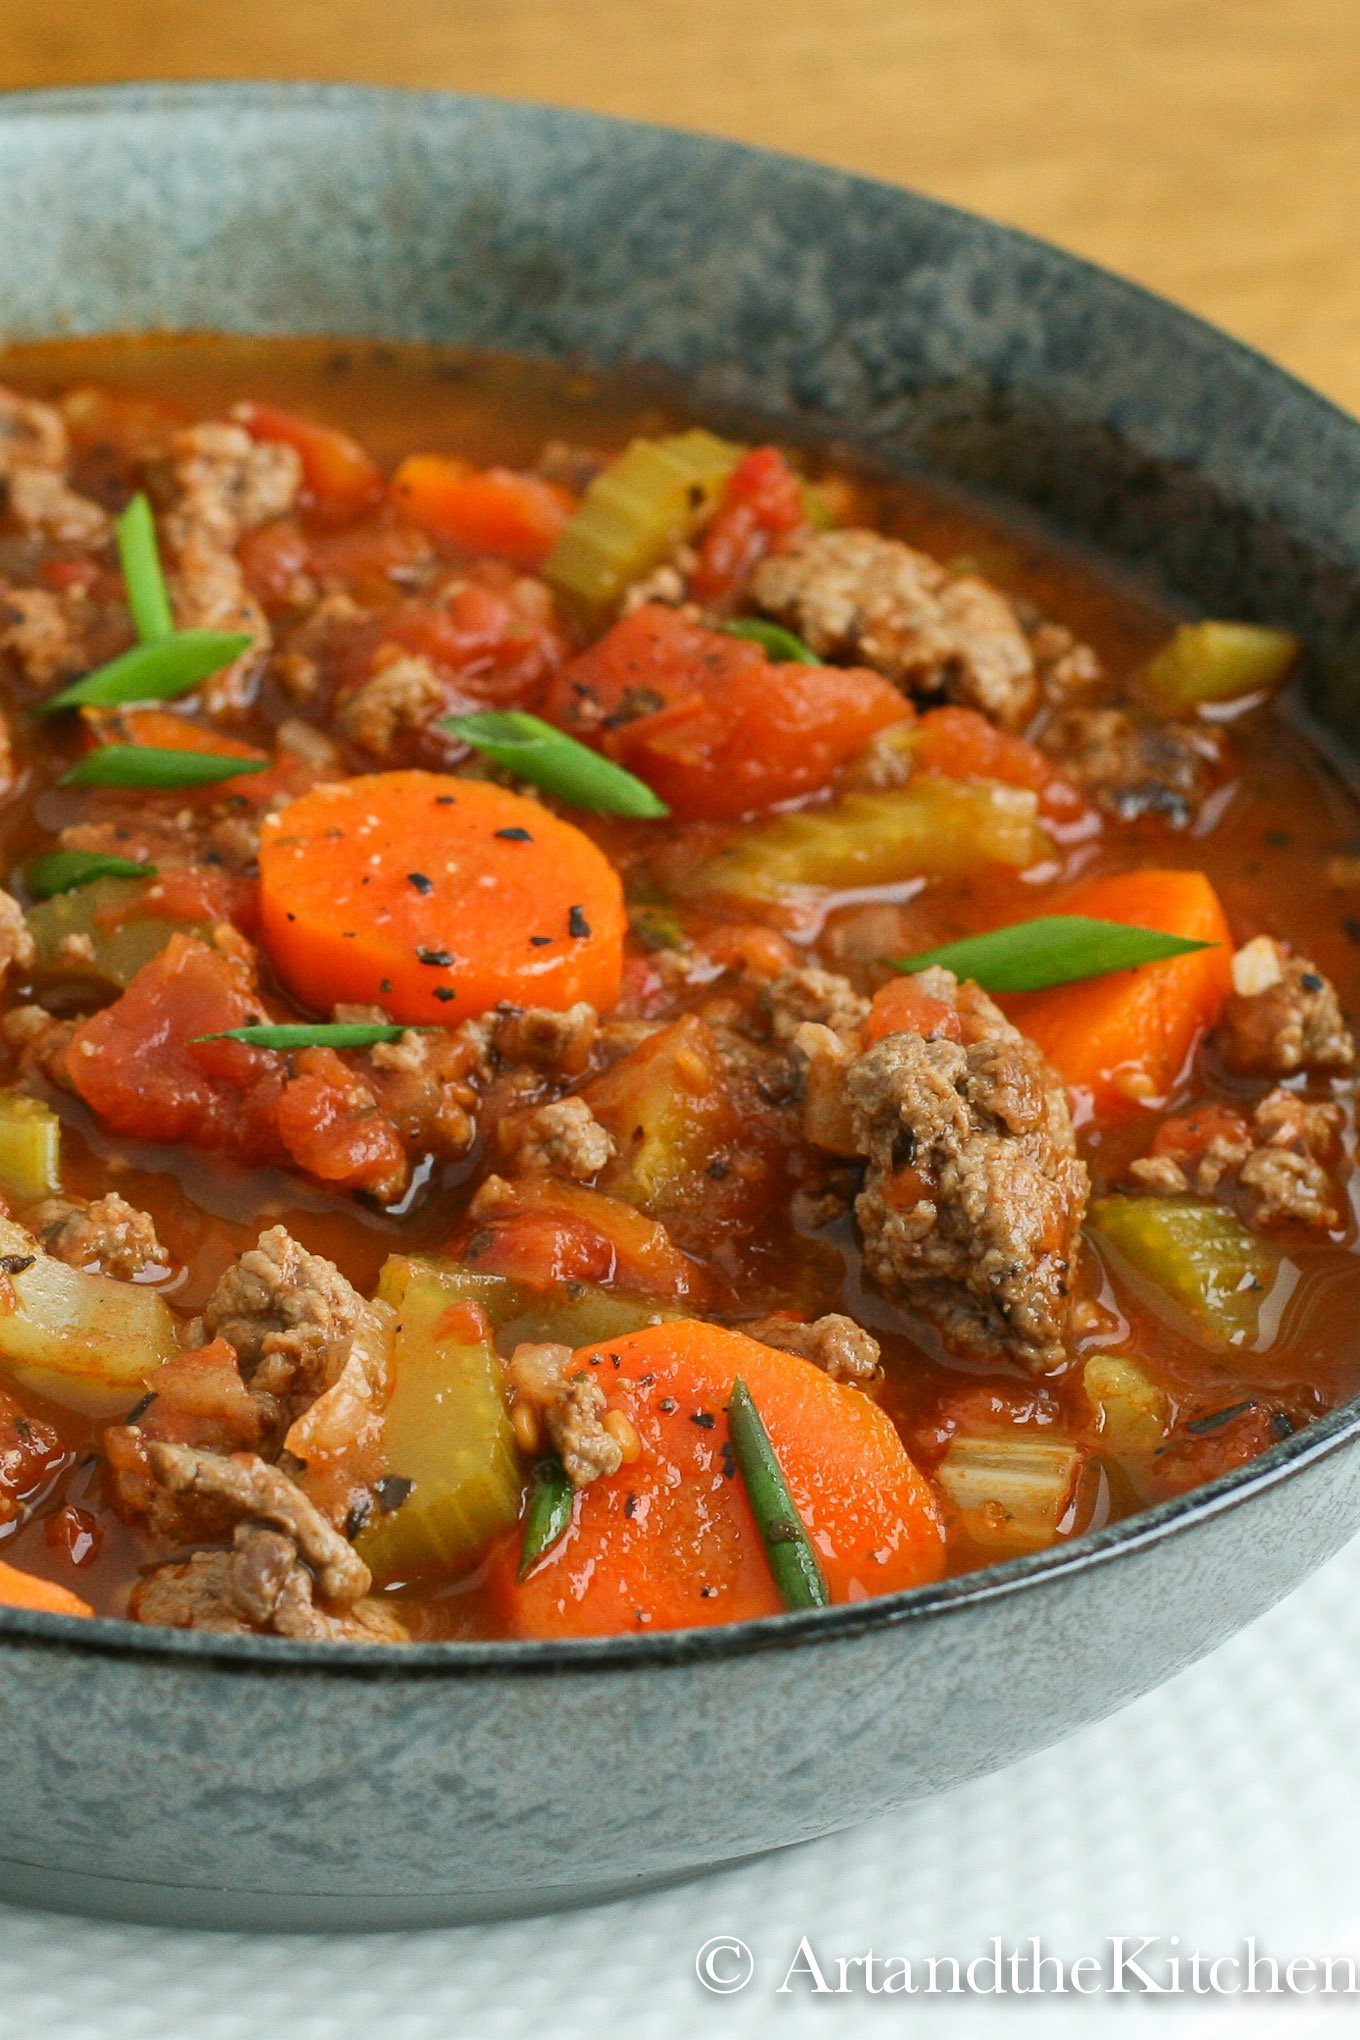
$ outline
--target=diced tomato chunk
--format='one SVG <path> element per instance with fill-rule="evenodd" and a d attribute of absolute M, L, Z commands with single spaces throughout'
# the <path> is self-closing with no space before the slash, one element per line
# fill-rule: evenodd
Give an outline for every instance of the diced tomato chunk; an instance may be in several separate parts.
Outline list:
<path fill-rule="evenodd" d="M 542 564 L 575 502 L 567 491 L 541 477 L 497 467 L 477 471 L 458 459 L 433 454 L 409 456 L 398 469 L 390 486 L 393 505 L 416 524 L 474 554 L 490 554 L 526 569 Z"/>
<path fill-rule="evenodd" d="M 946 706 L 927 711 L 919 720 L 913 744 L 921 768 L 952 778 L 984 778 L 1035 791 L 1040 797 L 1040 811 L 1051 824 L 1071 823 L 1087 817 L 1088 807 L 1080 792 L 1044 752 L 1021 736 L 1000 729 L 975 710 L 957 706 Z"/>
<path fill-rule="evenodd" d="M 277 1106 L 287 1075 L 282 1056 L 232 1041 L 201 1042 L 196 1037 L 241 1027 L 260 1017 L 259 1002 L 244 966 L 199 940 L 176 933 L 161 953 L 139 971 L 120 998 L 79 1025 L 66 1051 L 66 1069 L 74 1089 L 112 1132 L 164 1143 L 186 1142 L 256 1163 L 279 1158 Z"/>
<path fill-rule="evenodd" d="M 255 439 L 290 444 L 300 456 L 308 505 L 322 516 L 344 519 L 358 516 L 381 501 L 383 490 L 382 474 L 366 451 L 348 434 L 271 405 L 249 402 L 238 405 L 233 414 Z"/>
<path fill-rule="evenodd" d="M 1174 1115 L 1163 1122 L 1153 1139 L 1149 1152 L 1154 1155 L 1170 1157 L 1179 1162 L 1192 1163 L 1205 1156 L 1214 1142 L 1221 1139 L 1236 1144 L 1250 1143 L 1250 1133 L 1246 1119 L 1231 1107 L 1208 1103 Z"/>
<path fill-rule="evenodd" d="M 729 477 L 721 500 L 699 543 L 697 566 L 690 580 L 694 594 L 705 602 L 719 600 L 742 586 L 760 560 L 806 525 L 808 520 L 801 481 L 775 447 L 762 446 L 745 453 Z"/>
<path fill-rule="evenodd" d="M 599 1192 L 552 1179 L 529 1179 L 505 1186 L 493 1209 L 479 1209 L 458 1251 L 477 1269 L 540 1286 L 573 1281 L 615 1285 L 629 1291 L 698 1303 L 705 1287 L 701 1271 L 677 1249 L 662 1226 L 633 1207 Z"/>
<path fill-rule="evenodd" d="M 278 1106 L 278 1127 L 283 1144 L 299 1167 L 317 1179 L 355 1189 L 379 1190 L 400 1180 L 404 1166 L 404 1151 L 396 1128 L 333 1050 L 317 1046 L 296 1056 L 297 1075 L 287 1085 Z"/>
<path fill-rule="evenodd" d="M 959 1014 L 945 1002 L 927 994 L 913 975 L 904 975 L 891 980 L 875 993 L 865 1031 L 867 1042 L 875 1043 L 892 1033 L 913 1033 L 928 1039 L 945 1039 L 959 1043 L 963 1038 Z"/>
<path fill-rule="evenodd" d="M 563 671 L 548 692 L 548 717 L 597 746 L 647 782 L 681 819 L 732 819 L 817 790 L 880 729 L 911 717 L 911 707 L 889 682 L 869 670 L 772 662 L 752 643 L 701 627 L 661 604 L 646 604 L 618 623 Z"/>

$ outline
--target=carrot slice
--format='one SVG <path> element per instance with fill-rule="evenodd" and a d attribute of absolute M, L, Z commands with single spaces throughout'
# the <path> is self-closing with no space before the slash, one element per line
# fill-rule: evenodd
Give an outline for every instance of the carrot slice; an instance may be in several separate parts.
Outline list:
<path fill-rule="evenodd" d="M 26 1573 L 0 1561 L 0 1605 L 31 1609 L 88 1618 L 94 1614 L 90 1605 L 68 1589 L 52 1581 Z"/>
<path fill-rule="evenodd" d="M 836 1602 L 848 1601 L 934 1581 L 944 1569 L 944 1532 L 938 1504 L 886 1416 L 861 1390 L 835 1382 L 810 1363 L 709 1323 L 684 1320 L 648 1327 L 573 1356 L 632 1422 L 642 1443 L 641 1457 L 589 1485 L 576 1499 L 571 1527 L 521 1584 L 515 1578 L 520 1543 L 513 1539 L 492 1560 L 492 1589 L 512 1634 L 547 1637 L 704 1626 L 778 1612 L 781 1605 L 744 1487 L 730 1457 L 726 1405 L 735 1377 L 744 1379 L 767 1430 Z"/>
<path fill-rule="evenodd" d="M 326 1012 L 339 1000 L 380 1004 L 399 1021 L 450 1025 L 504 1002 L 564 1009 L 580 999 L 607 1010 L 619 996 L 626 921 L 620 877 L 591 839 L 544 807 L 490 782 L 417 771 L 370 775 L 317 787 L 264 821 L 260 855 L 261 911 L 265 943 L 280 977 L 304 1003 Z"/>
<path fill-rule="evenodd" d="M 1085 1114 L 1107 1114 L 1166 1098 L 1175 1090 L 1196 1047 L 1218 1016 L 1231 985 L 1232 941 L 1224 911 L 1207 877 L 1198 871 L 1151 870 L 1122 873 L 1088 881 L 1054 904 L 1053 911 L 1121 922 L 1211 943 L 1214 947 L 1042 992 L 1014 996 L 1001 1002 L 1014 1023 L 1033 1039 L 1059 1071 Z"/>
<path fill-rule="evenodd" d="M 100 743 L 133 744 L 256 760 L 267 758 L 269 754 L 257 747 L 209 728 L 168 710 L 147 708 L 137 709 L 85 711 L 85 721 Z"/>
<path fill-rule="evenodd" d="M 574 505 L 569 493 L 542 478 L 497 467 L 477 471 L 458 459 L 433 454 L 410 456 L 401 463 L 390 486 L 393 506 L 418 526 L 454 541 L 471 552 L 490 554 L 529 569 L 542 564 Z"/>

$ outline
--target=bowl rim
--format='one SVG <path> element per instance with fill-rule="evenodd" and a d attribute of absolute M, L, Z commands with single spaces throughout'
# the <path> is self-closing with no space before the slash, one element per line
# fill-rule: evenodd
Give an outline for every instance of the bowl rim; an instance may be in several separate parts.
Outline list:
<path fill-rule="evenodd" d="M 0 1646 L 168 1665 L 209 1666 L 218 1673 L 310 1674 L 363 1682 L 398 1678 L 411 1681 L 671 1668 L 828 1644 L 913 1625 L 1052 1584 L 1179 1536 L 1330 1459 L 1360 1435 L 1359 1394 L 1232 1472 L 1064 1543 L 912 1589 L 834 1606 L 699 1628 L 596 1637 L 422 1641 L 402 1644 L 332 1642 L 153 1628 L 111 1616 L 82 1619 L 0 1605 Z M 798 155 L 697 131 L 528 100 L 422 88 L 308 81 L 222 78 L 47 87 L 0 92 L 0 129 L 22 121 L 163 113 L 231 103 L 285 119 L 306 111 L 364 106 L 418 109 L 428 116 L 477 110 L 510 121 L 527 113 L 578 132 L 663 137 L 694 156 L 764 159 L 850 197 L 860 190 L 898 198 L 913 210 L 1007 246 L 1021 245 L 1099 290 L 1139 301 L 1175 336 L 1236 357 L 1360 445 L 1360 424 L 1336 403 L 1248 344 L 1156 292 L 1038 236 L 923 193 Z"/>

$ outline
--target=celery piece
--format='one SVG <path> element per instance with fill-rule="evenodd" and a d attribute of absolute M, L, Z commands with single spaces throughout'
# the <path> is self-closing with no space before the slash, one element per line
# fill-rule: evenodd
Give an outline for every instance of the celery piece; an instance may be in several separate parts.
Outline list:
<path fill-rule="evenodd" d="M 1093 1200 L 1087 1223 L 1118 1274 L 1122 1274 L 1138 1295 L 1183 1335 L 1213 1350 L 1255 1346 L 1262 1332 L 1262 1310 L 1288 1266 L 1276 1244 L 1250 1231 L 1225 1205 L 1191 1198 L 1114 1194 Z"/>
<path fill-rule="evenodd" d="M 423 1264 L 435 1271 L 455 1301 L 475 1303 L 485 1312 L 499 1350 L 508 1355 L 521 1342 L 556 1342 L 575 1348 L 608 1341 L 662 1319 L 683 1317 L 684 1313 L 650 1298 L 639 1298 L 594 1285 L 561 1282 L 546 1290 L 502 1276 L 470 1269 L 456 1263 L 433 1260 Z"/>
<path fill-rule="evenodd" d="M 136 910 L 145 890 L 145 879 L 105 878 L 43 901 L 29 910 L 26 921 L 35 944 L 34 978 L 76 978 L 119 990 L 125 989 L 139 970 L 163 949 L 176 930 L 209 936 L 210 924 L 181 922 Z"/>
<path fill-rule="evenodd" d="M 1219 621 L 1179 625 L 1167 643 L 1152 657 L 1140 676 L 1140 692 L 1157 707 L 1174 714 L 1260 692 L 1272 692 L 1284 681 L 1299 656 L 1300 641 L 1290 633 L 1253 624 Z"/>
<path fill-rule="evenodd" d="M 955 1525 L 971 1542 L 998 1557 L 1041 1549 L 1053 1543 L 1071 1524 L 1066 1521 L 1075 1499 L 1083 1466 L 1082 1452 L 1070 1443 L 1015 1434 L 993 1437 L 958 1435 L 952 1439 L 935 1477 L 953 1513 Z"/>
<path fill-rule="evenodd" d="M 1169 1418 L 1168 1398 L 1136 1362 L 1118 1355 L 1096 1354 L 1086 1360 L 1081 1384 L 1099 1422 L 1101 1442 L 1117 1454 L 1147 1454 L 1164 1442 Z"/>
<path fill-rule="evenodd" d="M 57 1404 L 93 1416 L 112 1417 L 127 1411 L 138 1399 L 149 1376 L 179 1349 L 171 1311 L 152 1288 L 74 1269 L 41 1251 L 31 1237 L 11 1221 L 0 1220 L 0 1370 L 18 1383 Z"/>
<path fill-rule="evenodd" d="M 0 1194 L 17 1203 L 34 1203 L 59 1190 L 60 1122 L 54 1111 L 46 1104 L 20 1091 L 0 1091 Z"/>
<path fill-rule="evenodd" d="M 712 1183 L 706 1172 L 723 1139 L 740 1132 L 733 1115 L 728 1079 L 712 1029 L 694 1015 L 687 1015 L 660 1030 L 616 1062 L 586 1087 L 583 1096 L 597 1119 L 614 1138 L 618 1154 L 600 1176 L 599 1187 L 655 1218 L 711 1202 Z"/>
<path fill-rule="evenodd" d="M 449 1323 L 449 1312 L 466 1299 L 459 1284 L 433 1264 L 395 1255 L 384 1265 L 377 1294 L 398 1312 L 391 1357 L 393 1385 L 384 1420 L 384 1446 L 390 1473 L 411 1483 L 410 1491 L 393 1512 L 373 1518 L 357 1540 L 357 1548 L 378 1579 L 390 1580 L 432 1567 L 463 1573 L 473 1565 L 489 1543 L 518 1520 L 524 1482 L 509 1421 L 502 1366 L 490 1342 Z"/>
<path fill-rule="evenodd" d="M 581 502 L 558 535 L 542 573 L 552 587 L 591 610 L 614 603 L 628 585 L 662 562 L 677 544 L 690 536 L 714 506 L 743 449 L 698 428 L 657 439 L 637 439 L 592 481 Z"/>
<path fill-rule="evenodd" d="M 1039 863 L 1052 849 L 1038 822 L 1038 796 L 1032 791 L 985 780 L 962 781 L 923 773 L 898 790 L 850 794 L 831 807 L 784 814 L 746 830 L 703 868 L 701 881 L 708 889 L 763 900 L 803 886 L 839 890 L 888 884 L 916 877 L 966 877 L 995 864 L 1020 869 Z"/>

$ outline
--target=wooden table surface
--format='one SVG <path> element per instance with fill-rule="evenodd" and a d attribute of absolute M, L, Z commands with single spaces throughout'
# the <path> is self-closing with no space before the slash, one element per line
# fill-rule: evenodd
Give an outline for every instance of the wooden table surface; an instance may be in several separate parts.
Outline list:
<path fill-rule="evenodd" d="M 0 87 L 148 77 L 234 76 L 351 79 L 528 97 L 693 127 L 795 151 L 923 189 L 1073 247 L 1181 301 L 1254 343 L 1355 411 L 1360 406 L 1360 0 L 221 0 L 3 0 Z"/>

